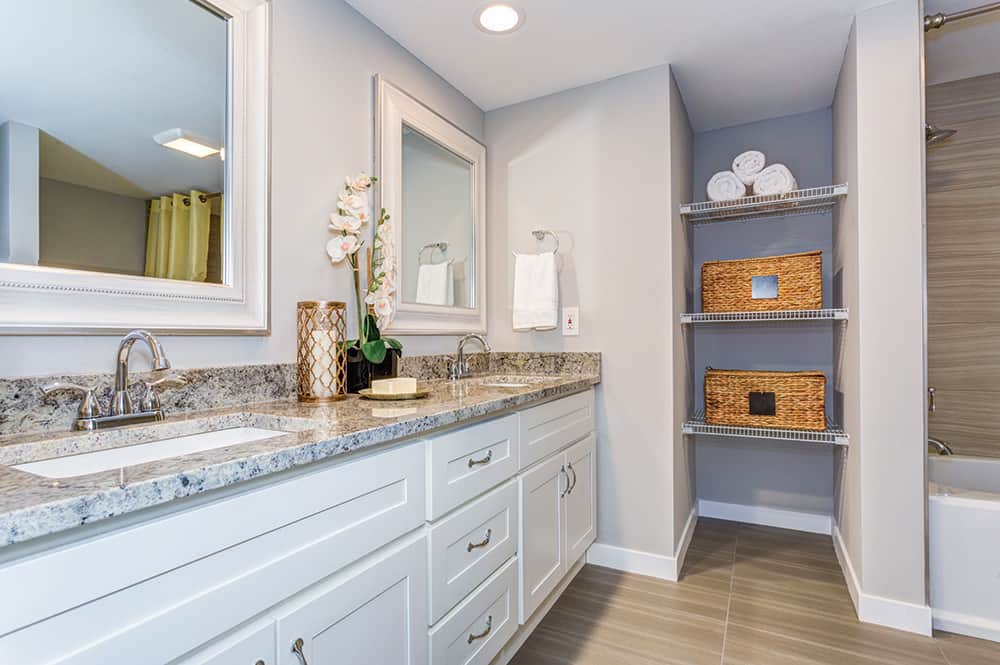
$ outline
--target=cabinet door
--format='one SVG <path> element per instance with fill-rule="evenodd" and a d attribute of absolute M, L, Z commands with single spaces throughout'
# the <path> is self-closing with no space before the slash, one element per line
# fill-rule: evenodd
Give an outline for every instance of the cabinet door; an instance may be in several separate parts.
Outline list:
<path fill-rule="evenodd" d="M 565 526 L 566 530 L 565 540 L 567 552 L 566 557 L 567 564 L 571 565 L 583 556 L 596 537 L 595 446 L 594 436 L 590 435 L 567 450 L 567 472 L 571 483 L 564 499 L 566 510 Z"/>
<path fill-rule="evenodd" d="M 565 455 L 559 453 L 519 476 L 520 551 L 519 560 L 519 622 L 523 624 L 551 591 L 557 586 L 567 570 L 566 549 L 563 541 L 565 513 L 563 495 L 568 483 L 565 471 Z"/>
<path fill-rule="evenodd" d="M 267 619 L 253 624 L 235 633 L 217 638 L 194 654 L 173 663 L 173 665 L 275 665 L 275 628 L 273 620 Z"/>
<path fill-rule="evenodd" d="M 302 600 L 278 616 L 278 664 L 283 665 L 342 665 L 350 663 L 364 664 L 427 665 L 427 569 L 426 538 L 421 534 L 389 548 L 369 562 L 365 560 L 300 595 Z"/>

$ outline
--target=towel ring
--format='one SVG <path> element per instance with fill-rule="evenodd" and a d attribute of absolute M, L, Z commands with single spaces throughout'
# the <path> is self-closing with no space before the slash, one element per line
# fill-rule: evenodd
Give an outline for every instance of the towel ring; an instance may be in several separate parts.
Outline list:
<path fill-rule="evenodd" d="M 559 251 L 560 245 L 558 236 L 553 231 L 542 229 L 537 229 L 530 232 L 538 241 L 542 241 L 547 236 L 551 236 L 554 240 L 556 245 L 552 252 L 553 255 L 557 255 Z M 512 252 L 513 256 L 517 256 L 517 252 Z"/>
<path fill-rule="evenodd" d="M 425 250 L 430 250 L 430 260 L 433 261 L 433 253 L 435 249 L 440 251 L 444 259 L 444 253 L 448 250 L 449 243 L 445 241 L 439 241 L 441 242 L 429 243 L 421 248 L 418 253 L 418 266 L 422 261 L 422 256 Z"/>

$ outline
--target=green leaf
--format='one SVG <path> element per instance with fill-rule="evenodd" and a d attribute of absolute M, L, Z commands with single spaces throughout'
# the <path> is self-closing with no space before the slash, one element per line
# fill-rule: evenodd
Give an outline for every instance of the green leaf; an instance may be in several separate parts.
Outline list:
<path fill-rule="evenodd" d="M 373 364 L 378 364 L 384 361 L 386 354 L 386 345 L 382 340 L 378 339 L 376 340 L 370 341 L 362 345 L 362 351 L 366 359 Z"/>
<path fill-rule="evenodd" d="M 376 318 L 370 314 L 366 314 L 365 321 L 366 339 L 369 341 L 378 341 L 381 337 L 377 324 Z"/>
<path fill-rule="evenodd" d="M 385 346 L 393 349 L 398 351 L 402 351 L 402 344 L 397 340 L 393 338 L 382 338 L 383 343 L 384 342 Z"/>

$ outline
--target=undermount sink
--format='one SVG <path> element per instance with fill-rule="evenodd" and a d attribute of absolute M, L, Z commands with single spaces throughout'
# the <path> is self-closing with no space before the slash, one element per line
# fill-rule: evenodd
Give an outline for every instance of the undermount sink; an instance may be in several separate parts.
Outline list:
<path fill-rule="evenodd" d="M 504 376 L 489 376 L 473 378 L 472 382 L 482 387 L 515 389 L 526 388 L 544 381 L 546 377 L 530 376 Z"/>
<path fill-rule="evenodd" d="M 101 472 L 209 450 L 261 440 L 291 433 L 283 430 L 249 426 L 241 426 L 169 438 L 138 444 L 24 463 L 12 466 L 16 469 L 47 478 L 66 478 Z"/>
<path fill-rule="evenodd" d="M 528 387 L 532 384 L 521 382 L 495 381 L 497 382 L 484 382 L 480 384 L 484 387 L 507 388 L 523 388 Z"/>

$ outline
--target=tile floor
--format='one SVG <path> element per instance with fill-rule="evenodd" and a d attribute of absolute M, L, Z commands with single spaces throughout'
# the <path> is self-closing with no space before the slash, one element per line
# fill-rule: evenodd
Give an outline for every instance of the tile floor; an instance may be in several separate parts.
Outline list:
<path fill-rule="evenodd" d="M 1000 665 L 1000 644 L 943 633 L 928 638 L 858 622 L 829 537 L 703 518 L 698 524 L 679 584 L 586 565 L 516 656 L 512 665 Z"/>

